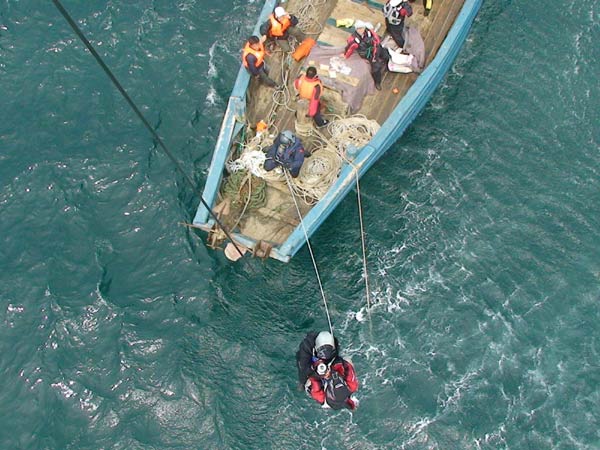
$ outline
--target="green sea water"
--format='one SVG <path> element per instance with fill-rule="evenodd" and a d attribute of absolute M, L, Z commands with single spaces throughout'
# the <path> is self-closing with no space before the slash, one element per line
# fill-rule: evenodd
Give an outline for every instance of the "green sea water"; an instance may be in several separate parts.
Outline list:
<path fill-rule="evenodd" d="M 358 411 L 325 411 L 296 389 L 294 353 L 306 332 L 328 327 L 310 256 L 304 247 L 289 264 L 247 258 L 234 264 L 206 246 L 205 237 L 179 225 L 192 219 L 198 199 L 49 1 L 5 0 L 0 5 L 0 225 L 0 449 L 600 449 L 600 77 L 600 4 L 594 0 L 532 1 L 486 0 L 456 63 L 422 114 L 361 182 L 372 307 L 367 312 L 356 197 L 351 193 L 311 239 L 343 355 L 353 359 L 360 383 Z M 223 113 L 238 69 L 240 45 L 253 27 L 262 2 L 189 0 L 121 1 L 63 1 L 152 125 L 200 188 L 204 182 Z"/>

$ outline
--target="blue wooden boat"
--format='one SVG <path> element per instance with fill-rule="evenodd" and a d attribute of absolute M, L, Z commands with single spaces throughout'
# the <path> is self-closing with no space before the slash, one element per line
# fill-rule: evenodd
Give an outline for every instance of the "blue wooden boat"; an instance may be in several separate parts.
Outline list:
<path fill-rule="evenodd" d="M 248 182 L 246 202 L 243 186 L 238 184 L 239 203 L 232 214 L 230 200 L 224 201 L 224 191 L 233 174 L 227 166 L 251 140 L 264 134 L 255 130 L 256 122 L 265 119 L 272 137 L 279 131 L 304 126 L 288 104 L 266 117 L 273 100 L 273 90 L 251 79 L 244 67 L 240 68 L 223 120 L 204 189 L 203 197 L 227 226 L 237 245 L 257 256 L 274 258 L 286 263 L 299 250 L 355 185 L 357 178 L 363 175 L 403 133 L 423 108 L 453 63 L 469 32 L 472 23 L 481 6 L 482 0 L 434 0 L 432 10 L 426 15 L 419 0 L 412 4 L 414 13 L 406 22 L 406 30 L 418 30 L 424 46 L 425 57 L 418 73 L 386 73 L 380 91 L 370 89 L 369 94 L 360 99 L 360 107 L 354 109 L 345 103 L 344 96 L 333 87 L 328 104 L 335 106 L 329 118 L 363 115 L 366 121 L 377 124 L 377 131 L 359 146 L 348 145 L 325 191 L 311 199 L 293 198 L 282 181 L 261 182 L 263 206 L 248 209 L 252 186 L 250 174 L 245 178 Z M 342 47 L 353 29 L 338 27 L 348 19 L 358 19 L 383 24 L 382 5 L 372 1 L 338 0 L 318 0 L 311 6 L 310 19 L 320 23 L 319 30 L 311 34 L 319 44 L 312 50 Z M 271 74 L 275 73 L 289 98 L 293 81 L 307 66 L 317 64 L 320 77 L 325 80 L 336 75 L 309 55 L 297 63 L 275 49 L 270 58 Z M 201 204 L 192 225 L 210 233 L 209 244 L 216 247 L 225 243 L 207 209 Z M 266 0 L 254 31 L 259 36 L 259 28 L 277 5 L 274 0 Z M 290 0 L 283 4 L 288 12 L 300 16 L 309 0 Z M 327 140 L 327 130 L 317 130 L 305 139 L 323 138 Z M 291 208 L 290 199 L 299 200 L 299 208 Z M 286 67 L 280 73 L 272 68 Z M 319 150 L 311 157 L 318 158 Z"/>

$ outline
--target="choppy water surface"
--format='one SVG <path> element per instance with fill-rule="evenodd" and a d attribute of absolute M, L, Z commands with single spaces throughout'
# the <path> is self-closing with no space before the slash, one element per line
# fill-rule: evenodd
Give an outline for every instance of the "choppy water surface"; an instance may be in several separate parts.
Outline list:
<path fill-rule="evenodd" d="M 296 449 L 524 449 L 599 449 L 600 366 L 599 143 L 599 6 L 594 0 L 533 2 L 487 1 L 457 62 L 430 104 L 398 144 L 363 179 L 361 189 L 368 235 L 369 276 L 375 304 L 368 315 L 362 279 L 356 200 L 350 195 L 312 240 L 337 333 L 361 380 L 359 411 L 324 412 L 295 389 L 294 351 L 306 331 L 327 327 L 310 258 L 304 248 L 289 265 L 248 259 L 232 265 L 179 223 L 191 220 L 198 200 L 49 2 L 8 1 L 0 5 L 0 81 L 4 99 L 0 114 L 0 303 L 0 447 L 26 449 Z M 93 2 L 64 2 L 166 143 L 199 185 L 203 185 L 227 97 L 237 73 L 239 46 L 253 27 L 261 2 L 186 0 L 175 2 Z"/>

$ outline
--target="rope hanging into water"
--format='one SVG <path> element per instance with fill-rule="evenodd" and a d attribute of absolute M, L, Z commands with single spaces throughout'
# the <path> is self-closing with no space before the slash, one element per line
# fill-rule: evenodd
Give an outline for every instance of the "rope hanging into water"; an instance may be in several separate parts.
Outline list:
<path fill-rule="evenodd" d="M 133 110 L 152 135 L 161 148 L 170 159 L 196 194 L 204 206 L 218 225 L 224 232 L 240 255 L 243 256 L 243 254 L 229 233 L 204 199 L 192 180 L 178 161 L 168 149 L 160 137 L 152 127 L 117 79 L 102 59 L 95 49 L 69 14 L 59 0 L 52 0 L 54 4 L 77 35 L 87 48 Z"/>
<path fill-rule="evenodd" d="M 379 128 L 378 122 L 368 120 L 363 116 L 355 116 L 344 119 L 332 120 L 329 125 L 328 130 L 332 136 L 331 140 L 327 139 L 319 130 L 315 130 L 315 135 L 324 142 L 331 142 L 332 139 L 338 151 L 338 155 L 348 164 L 353 167 L 355 175 L 360 228 L 363 266 L 363 274 L 365 281 L 365 286 L 367 306 L 367 311 L 370 324 L 370 311 L 371 307 L 370 294 L 370 285 L 367 267 L 366 246 L 359 179 L 359 174 L 358 167 L 350 160 L 346 156 L 349 140 L 352 145 L 359 146 L 365 146 Z"/>
<path fill-rule="evenodd" d="M 303 219 L 297 202 L 293 191 L 287 170 L 284 169 L 283 172 L 292 198 L 305 236 L 307 247 L 308 248 L 316 275 L 326 314 L 331 335 L 334 336 L 332 324 L 328 307 L 323 287 L 318 269 L 312 248 L 309 239 L 307 231 L 304 225 Z"/>
<path fill-rule="evenodd" d="M 369 323 L 371 323 L 370 316 L 371 303 L 370 300 L 370 291 L 369 278 L 367 269 L 366 248 L 364 225 L 363 219 L 361 198 L 359 180 L 359 176 L 357 168 L 353 165 L 355 172 L 356 183 L 357 193 L 357 200 L 359 216 L 361 239 L 363 262 L 363 274 L 365 281 L 365 286 L 367 306 L 367 310 L 369 317 Z"/>

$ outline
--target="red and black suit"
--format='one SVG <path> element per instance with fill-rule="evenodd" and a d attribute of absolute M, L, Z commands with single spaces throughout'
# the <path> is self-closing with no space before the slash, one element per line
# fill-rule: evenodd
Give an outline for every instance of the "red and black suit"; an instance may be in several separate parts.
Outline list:
<path fill-rule="evenodd" d="M 313 399 L 322 405 L 326 403 L 333 409 L 340 409 L 344 408 L 355 409 L 356 405 L 354 401 L 351 397 L 352 393 L 356 392 L 358 388 L 358 380 L 355 373 L 353 365 L 340 357 L 336 357 L 330 366 L 330 369 L 325 376 L 320 376 L 315 373 L 308 378 L 310 384 L 307 383 L 306 390 Z"/>
<path fill-rule="evenodd" d="M 356 31 L 348 38 L 346 47 L 344 51 L 344 57 L 349 58 L 355 50 L 363 58 L 370 62 L 371 69 L 371 74 L 378 90 L 380 87 L 382 78 L 390 57 L 387 49 L 381 46 L 381 40 L 375 31 L 365 28 L 362 35 Z"/>

